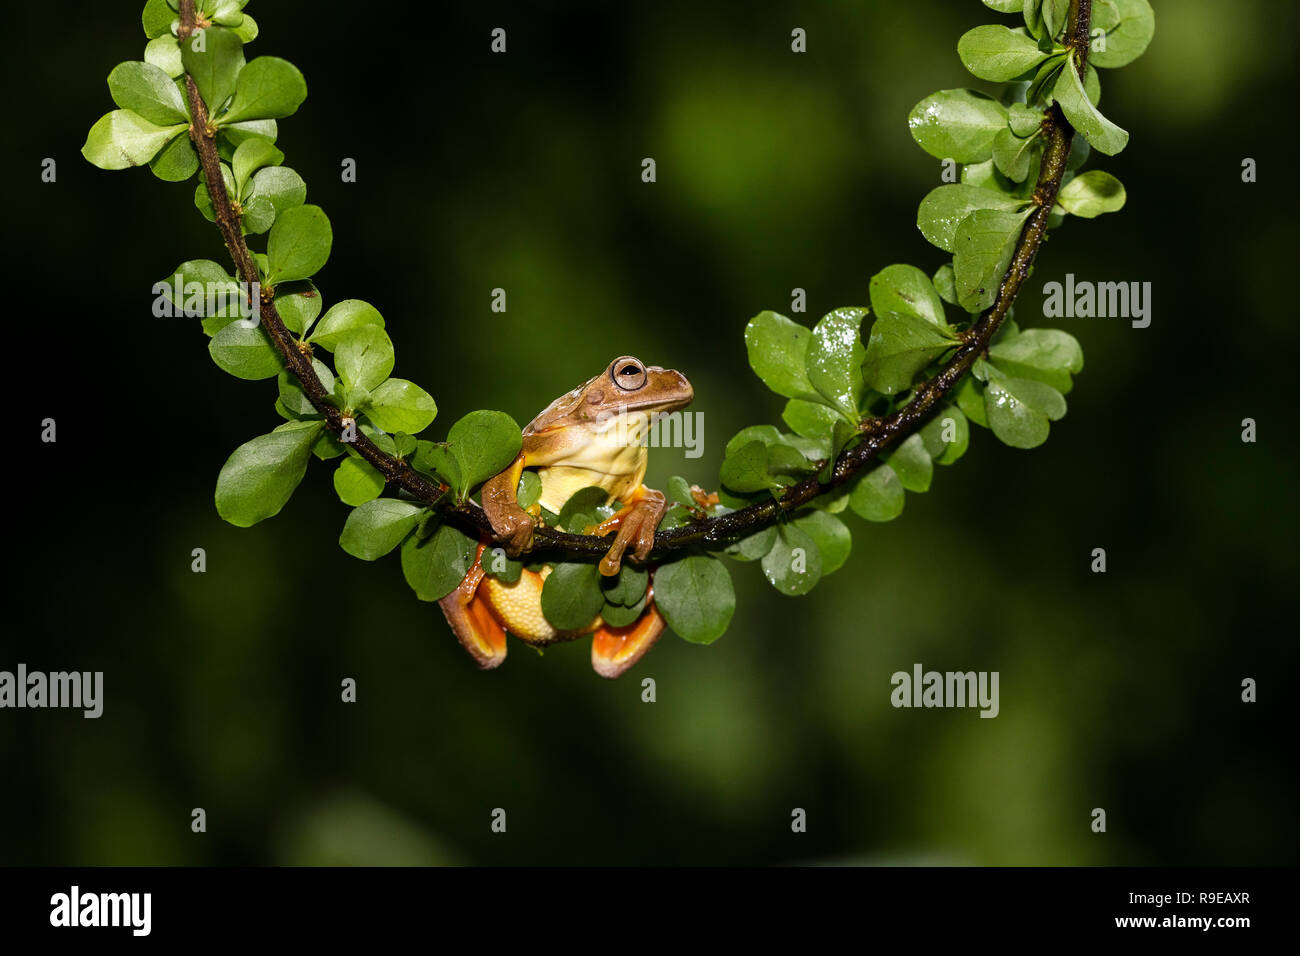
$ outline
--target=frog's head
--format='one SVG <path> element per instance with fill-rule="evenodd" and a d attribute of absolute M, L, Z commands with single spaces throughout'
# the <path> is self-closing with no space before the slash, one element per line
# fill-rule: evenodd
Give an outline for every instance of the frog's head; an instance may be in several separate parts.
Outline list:
<path fill-rule="evenodd" d="M 633 417 L 648 422 L 656 415 L 684 408 L 694 399 L 693 388 L 685 376 L 675 370 L 645 365 L 634 356 L 620 356 L 595 377 L 556 400 L 525 428 L 525 434 L 545 432 L 574 427 L 601 430 L 615 420 Z"/>
<path fill-rule="evenodd" d="M 607 411 L 642 411 L 652 413 L 670 412 L 688 406 L 694 398 L 693 388 L 684 375 L 676 370 L 644 365 L 635 356 L 621 356 L 610 363 L 604 373 L 586 384 L 584 397 L 586 405 L 602 407 Z"/>

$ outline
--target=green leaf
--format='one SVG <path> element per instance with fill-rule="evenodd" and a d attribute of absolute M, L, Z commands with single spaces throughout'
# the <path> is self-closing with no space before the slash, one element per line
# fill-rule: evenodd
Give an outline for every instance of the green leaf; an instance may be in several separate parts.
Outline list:
<path fill-rule="evenodd" d="M 769 526 L 738 540 L 727 546 L 723 553 L 727 556 L 739 561 L 751 561 L 761 559 L 775 544 L 777 536 L 777 530 L 775 526 Z"/>
<path fill-rule="evenodd" d="M 955 251 L 956 232 L 962 221 L 977 211 L 987 209 L 1010 211 L 1024 208 L 1026 200 L 983 187 L 964 183 L 954 183 L 940 186 L 933 190 L 922 200 L 918 212 L 917 225 L 926 239 L 940 248 L 950 252 Z"/>
<path fill-rule="evenodd" d="M 594 515 L 599 509 L 604 509 L 610 497 L 606 490 L 597 486 L 588 486 L 573 493 L 563 505 L 558 517 L 558 525 L 565 530 L 583 534 L 588 523 L 585 519 Z M 574 519 L 584 519 L 579 521 Z"/>
<path fill-rule="evenodd" d="M 174 36 L 164 35 L 152 40 L 147 44 L 144 53 L 144 61 L 160 69 L 171 78 L 175 79 L 183 75 L 184 69 L 178 40 Z M 188 116 L 188 109 L 178 87 L 177 92 L 182 101 L 182 105 Z"/>
<path fill-rule="evenodd" d="M 909 314 L 940 326 L 947 325 L 942 301 L 930 280 L 921 270 L 912 265 L 890 265 L 872 277 L 869 284 L 871 308 L 877 316 L 887 313 Z"/>
<path fill-rule="evenodd" d="M 188 135 L 181 134 L 174 137 L 150 162 L 150 170 L 160 179 L 167 182 L 181 182 L 191 177 L 199 168 L 198 156 Z"/>
<path fill-rule="evenodd" d="M 938 413 L 925 425 L 919 434 L 934 463 L 945 465 L 951 465 L 964 454 L 969 446 L 969 424 L 966 417 L 957 406 L 947 406 Z"/>
<path fill-rule="evenodd" d="M 418 440 L 412 435 L 403 431 L 398 430 L 392 435 L 396 449 L 396 454 L 404 460 L 409 458 L 416 450 L 418 446 Z"/>
<path fill-rule="evenodd" d="M 763 382 L 773 391 L 785 397 L 821 401 L 821 397 L 808 378 L 805 361 L 811 334 L 809 329 L 773 311 L 763 311 L 750 320 L 745 329 L 745 339 L 750 365 Z"/>
<path fill-rule="evenodd" d="M 1155 26 L 1155 14 L 1147 0 L 1113 0 L 1119 19 L 1117 24 L 1110 26 L 1094 18 L 1094 26 L 1101 26 L 1106 29 L 1104 50 L 1098 50 L 1100 37 L 1094 37 L 1089 63 L 1101 68 L 1114 68 L 1126 66 L 1144 53 L 1153 38 Z"/>
<path fill-rule="evenodd" d="M 815 402 L 798 399 L 790 399 L 786 404 L 782 414 L 783 419 L 795 433 L 806 438 L 821 441 L 828 441 L 832 439 L 836 422 L 844 421 L 835 410 L 820 402 Z"/>
<path fill-rule="evenodd" d="M 281 282 L 309 278 L 326 264 L 332 244 L 332 231 L 328 218 L 319 206 L 305 205 L 287 209 L 278 216 L 270 232 L 267 251 L 269 262 L 267 284 L 273 286 Z"/>
<path fill-rule="evenodd" d="M 462 487 L 460 466 L 452 452 L 445 444 L 422 441 L 418 444 L 416 456 L 413 463 L 417 469 L 437 476 L 454 490 Z M 533 473 L 525 471 L 524 476 Z"/>
<path fill-rule="evenodd" d="M 767 446 L 761 441 L 756 440 L 747 443 L 734 451 L 727 454 L 720 469 L 720 482 L 729 489 L 743 494 L 778 487 L 769 474 Z"/>
<path fill-rule="evenodd" d="M 222 369 L 238 378 L 246 380 L 260 380 L 278 375 L 283 366 L 282 358 L 272 345 L 260 324 L 246 326 L 243 321 L 236 321 L 229 324 L 216 333 L 209 343 L 209 351 L 215 363 Z"/>
<path fill-rule="evenodd" d="M 164 0 L 147 0 L 142 15 L 142 23 L 146 36 L 150 38 L 160 37 L 170 32 L 172 22 L 178 19 L 176 11 Z"/>
<path fill-rule="evenodd" d="M 965 89 L 939 91 L 922 100 L 909 114 L 909 125 L 913 138 L 925 151 L 938 158 L 950 158 L 960 163 L 980 162 L 991 158 L 993 140 L 997 132 L 1007 125 L 1007 111 L 1000 103 L 985 94 Z"/>
<path fill-rule="evenodd" d="M 1071 54 L 1068 68 L 1062 70 L 1053 87 L 1053 96 L 1068 120 L 1093 148 L 1107 155 L 1114 155 L 1124 150 L 1130 134 L 1104 117 L 1091 102 L 1078 75 L 1073 54 Z"/>
<path fill-rule="evenodd" d="M 378 310 L 368 303 L 355 299 L 341 301 L 328 310 L 325 315 L 315 327 L 308 339 L 311 343 L 331 352 L 335 351 L 342 337 L 353 330 L 365 327 L 374 327 L 382 330 L 385 326 L 384 320 Z"/>
<path fill-rule="evenodd" d="M 417 434 L 428 426 L 436 416 L 436 405 L 432 397 L 424 390 L 415 384 L 403 379 L 389 378 L 372 390 L 370 402 L 365 409 L 367 416 L 379 427 L 390 432 L 402 431 L 411 434 Z"/>
<path fill-rule="evenodd" d="M 543 615 L 550 624 L 559 631 L 581 631 L 589 629 L 604 605 L 604 596 L 601 589 L 599 569 L 594 563 L 559 563 L 545 580 L 541 596 L 541 607 Z"/>
<path fill-rule="evenodd" d="M 240 284 L 222 266 L 209 260 L 193 260 L 181 264 L 170 277 L 163 282 L 163 293 L 175 308 L 192 317 L 202 317 L 202 328 L 209 337 L 242 316 L 244 299 Z M 180 299 L 176 299 L 178 282 L 180 289 Z"/>
<path fill-rule="evenodd" d="M 119 170 L 148 163 L 166 144 L 185 130 L 186 126 L 182 124 L 160 127 L 129 110 L 116 110 L 100 118 L 89 132 L 81 153 L 88 161 L 99 168 L 107 170 Z"/>
<path fill-rule="evenodd" d="M 826 512 L 817 510 L 807 512 L 794 520 L 793 526 L 807 534 L 816 546 L 820 557 L 821 577 L 830 575 L 844 564 L 851 551 L 851 534 L 848 528 L 841 520 Z"/>
<path fill-rule="evenodd" d="M 356 507 L 379 498 L 386 485 L 383 475 L 369 463 L 358 457 L 347 457 L 340 464 L 333 475 L 333 485 L 341 501 L 346 504 Z"/>
<path fill-rule="evenodd" d="M 413 531 L 425 511 L 424 505 L 393 498 L 379 498 L 365 502 L 350 512 L 338 542 L 345 552 L 363 560 L 372 561 L 392 551 Z M 349 458 L 342 465 L 354 460 Z"/>
<path fill-rule="evenodd" d="M 1020 14 L 1023 8 L 1023 0 L 982 0 L 985 6 L 1000 12 Z"/>
<path fill-rule="evenodd" d="M 452 526 L 441 523 L 431 536 L 421 538 L 418 533 L 410 535 L 402 545 L 401 560 L 404 578 L 421 601 L 438 601 L 455 589 L 473 564 L 477 548 L 477 542 Z"/>
<path fill-rule="evenodd" d="M 1028 329 L 1006 337 L 990 347 L 988 354 L 990 359 L 998 368 L 1009 376 L 1043 382 L 1064 395 L 1072 389 L 1072 376 L 1083 369 L 1084 357 L 1080 344 L 1074 337 L 1063 331 L 1052 329 Z"/>
<path fill-rule="evenodd" d="M 263 56 L 250 61 L 238 75 L 234 98 L 227 113 L 221 118 L 223 123 L 256 119 L 283 118 L 292 115 L 307 97 L 307 87 L 301 72 L 288 61 L 272 56 Z"/>
<path fill-rule="evenodd" d="M 729 572 L 718 559 L 705 555 L 690 555 L 682 559 L 659 567 L 655 572 L 653 580 L 656 604 L 670 628 L 682 638 L 693 643 L 710 644 L 725 632 L 735 610 L 735 595 Z"/>
<path fill-rule="evenodd" d="M 132 111 L 149 122 L 162 126 L 169 126 L 189 122 L 188 112 L 178 86 L 164 70 L 147 62 L 131 61 L 122 63 L 115 67 L 108 77 L 108 84 L 113 101 L 122 109 Z"/>
<path fill-rule="evenodd" d="M 242 9 L 248 0 L 202 0 L 201 7 L 207 15 L 209 20 L 227 26 L 236 26 L 243 18 Z"/>
<path fill-rule="evenodd" d="M 669 498 L 687 507 L 697 507 L 691 491 L 691 485 L 686 479 L 680 476 L 674 475 L 668 479 L 666 491 Z"/>
<path fill-rule="evenodd" d="M 235 90 L 237 77 L 245 63 L 242 40 L 230 30 L 217 25 L 197 31 L 189 38 L 180 43 L 182 59 L 186 72 L 192 76 L 208 110 L 211 119 L 216 119 L 220 109 Z"/>
<path fill-rule="evenodd" d="M 993 158 L 998 170 L 1014 182 L 1024 182 L 1029 174 L 1037 137 L 1020 138 L 1009 129 L 1000 130 L 995 138 L 993 150 Z"/>
<path fill-rule="evenodd" d="M 520 579 L 524 566 L 523 561 L 509 558 L 506 554 L 504 548 L 498 546 L 484 551 L 481 557 L 481 562 L 486 574 L 505 584 L 512 584 Z"/>
<path fill-rule="evenodd" d="M 877 317 L 872 327 L 863 369 L 867 383 L 876 391 L 889 395 L 910 388 L 917 373 L 949 349 L 958 344 L 955 334 L 946 324 L 938 325 L 917 315 L 901 313 L 885 313 Z"/>
<path fill-rule="evenodd" d="M 251 202 L 266 201 L 272 208 L 272 219 L 287 210 L 302 205 L 306 197 L 306 185 L 299 174 L 291 168 L 279 166 L 271 166 L 259 170 L 253 175 L 250 189 L 248 195 Z M 266 228 L 270 228 L 271 223 L 267 223 Z M 247 142 L 260 140 L 245 140 Z"/>
<path fill-rule="evenodd" d="M 600 582 L 604 601 L 609 604 L 630 608 L 635 607 L 645 600 L 649 581 L 648 571 L 623 563 L 618 574 L 611 577 L 602 577 Z"/>
<path fill-rule="evenodd" d="M 458 497 L 462 498 L 477 485 L 505 469 L 519 454 L 522 444 L 521 430 L 513 418 L 503 412 L 490 410 L 478 410 L 468 414 L 456 422 L 449 430 L 447 444 L 457 463 L 461 473 L 457 489 Z"/>
<path fill-rule="evenodd" d="M 941 266 L 933 276 L 932 281 L 942 300 L 953 305 L 959 305 L 958 301 L 952 264 L 948 262 Z"/>
<path fill-rule="evenodd" d="M 352 329 L 342 336 L 335 353 L 335 365 L 340 379 L 348 389 L 362 388 L 372 391 L 386 380 L 392 371 L 395 359 L 393 346 L 385 331 L 377 326 L 369 325 Z"/>
<path fill-rule="evenodd" d="M 982 427 L 988 428 L 988 422 L 982 386 L 970 373 L 962 377 L 953 395 L 958 407 L 968 420 Z"/>
<path fill-rule="evenodd" d="M 990 428 L 999 439 L 1011 447 L 1026 449 L 1036 447 L 1047 439 L 1050 428 L 1049 422 L 1061 419 L 1066 414 L 1066 402 L 1060 392 L 1043 383 L 1026 379 L 1010 378 L 995 373 L 989 380 L 984 393 L 986 410 Z"/>
<path fill-rule="evenodd" d="M 959 224 L 954 243 L 954 276 L 960 304 L 971 313 L 981 312 L 992 305 L 1011 260 L 1024 223 L 1032 210 L 1016 212 L 994 209 L 983 209 L 973 213 Z"/>
<path fill-rule="evenodd" d="M 859 405 L 863 390 L 862 365 L 865 352 L 861 339 L 861 324 L 868 310 L 860 308 L 845 308 L 832 311 L 822 318 L 814 329 L 808 345 L 805 361 L 809 381 L 820 395 L 850 420 L 856 422 L 860 419 Z"/>
<path fill-rule="evenodd" d="M 218 142 L 225 140 L 230 144 L 232 158 L 234 149 L 249 137 L 258 137 L 267 139 L 273 143 L 278 137 L 278 128 L 275 120 L 257 120 L 238 123 L 222 125 L 218 132 Z"/>
<path fill-rule="evenodd" d="M 318 413 L 304 390 L 297 376 L 285 368 L 279 374 L 277 380 L 279 401 L 289 416 L 294 418 L 315 417 Z M 332 390 L 334 383 L 334 377 L 328 367 L 318 360 L 313 358 L 312 363 L 314 370 L 327 391 Z"/>
<path fill-rule="evenodd" d="M 1022 11 L 1026 27 L 1029 33 L 1038 40 L 1047 40 L 1047 33 L 1042 13 L 1042 5 L 1045 0 L 1023 0 L 1023 6 Z"/>
<path fill-rule="evenodd" d="M 986 25 L 972 29 L 962 36 L 958 43 L 958 55 L 966 69 L 977 77 L 994 82 L 1003 82 L 1011 80 L 1034 68 L 1048 56 L 1032 38 L 1001 25 Z"/>
<path fill-rule="evenodd" d="M 317 422 L 290 422 L 237 448 L 224 465 L 218 477 L 215 499 L 219 515 L 228 522 L 240 527 L 247 527 L 278 514 L 304 476 L 312 444 L 323 428 L 323 423 Z"/>
<path fill-rule="evenodd" d="M 893 469 L 904 489 L 915 492 L 925 492 L 929 490 L 933 475 L 933 462 L 921 434 L 913 434 L 896 448 L 888 457 L 889 466 Z"/>
<path fill-rule="evenodd" d="M 259 28 L 257 23 L 251 15 L 244 14 L 240 22 L 232 27 L 237 36 L 246 44 L 256 39 L 259 34 Z"/>
<path fill-rule="evenodd" d="M 249 195 L 246 187 L 252 174 L 263 167 L 280 165 L 285 155 L 269 140 L 259 137 L 250 137 L 239 144 L 233 156 L 232 167 L 237 186 L 237 195 L 243 197 Z"/>
<path fill-rule="evenodd" d="M 206 177 L 201 171 L 199 183 L 196 187 L 194 200 L 196 206 L 208 221 L 215 222 L 216 216 L 211 197 L 207 187 Z M 227 164 L 221 162 L 220 167 L 224 185 L 228 195 L 232 197 L 236 195 L 235 182 L 233 173 Z"/>
<path fill-rule="evenodd" d="M 1035 0 L 1040 3 L 1046 36 L 1053 38 L 1058 37 L 1065 27 L 1067 20 L 1070 0 Z"/>
<path fill-rule="evenodd" d="M 540 478 L 536 472 L 526 470 L 521 475 L 517 491 L 517 502 L 520 507 L 526 510 L 538 502 L 542 492 L 542 486 Z"/>
<path fill-rule="evenodd" d="M 894 470 L 887 464 L 881 464 L 857 481 L 850 494 L 849 507 L 862 518 L 875 522 L 884 522 L 892 520 L 902 513 L 904 506 L 905 492 L 902 484 Z"/>
<path fill-rule="evenodd" d="M 1126 192 L 1119 180 L 1109 173 L 1099 170 L 1091 170 L 1081 174 L 1068 182 L 1058 192 L 1057 201 L 1068 213 L 1085 218 L 1094 218 L 1102 214 L 1122 209 L 1126 201 Z"/>
<path fill-rule="evenodd" d="M 1044 111 L 1019 103 L 1013 103 L 1009 108 L 1009 116 L 1008 121 L 1010 130 L 1018 137 L 1027 137 L 1031 136 L 1040 130 L 1045 116 Z"/>
<path fill-rule="evenodd" d="M 627 607 L 620 605 L 606 604 L 602 607 L 601 616 L 605 624 L 611 627 L 623 627 L 634 623 L 641 615 L 648 601 L 646 595 L 643 594 L 640 601 L 631 607 Z"/>
<path fill-rule="evenodd" d="M 778 527 L 778 535 L 772 547 L 760 561 L 764 575 L 776 590 L 788 596 L 797 596 L 805 594 L 813 588 L 821 577 L 821 562 L 820 553 L 814 541 L 806 531 L 792 524 L 784 524 Z"/>
<path fill-rule="evenodd" d="M 332 434 L 327 431 L 320 435 L 312 447 L 313 454 L 320 460 L 330 460 L 343 455 L 346 449 Z"/>
<path fill-rule="evenodd" d="M 322 305 L 322 297 L 314 285 L 308 281 L 303 283 L 282 284 L 276 291 L 274 302 L 277 311 L 287 328 L 300 336 L 309 328 L 321 311 Z"/>
<path fill-rule="evenodd" d="M 1042 64 L 1026 91 L 1026 103 L 1033 105 L 1041 102 L 1045 105 L 1051 101 L 1053 87 L 1066 61 L 1066 54 L 1059 54 L 1051 57 Z"/>

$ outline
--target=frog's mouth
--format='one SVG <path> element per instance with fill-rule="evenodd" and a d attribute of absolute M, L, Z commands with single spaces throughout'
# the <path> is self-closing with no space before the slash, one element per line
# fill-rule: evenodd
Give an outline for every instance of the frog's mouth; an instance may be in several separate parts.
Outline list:
<path fill-rule="evenodd" d="M 656 399 L 622 402 L 615 406 L 615 412 L 624 411 L 629 414 L 636 413 L 648 413 L 657 415 L 682 409 L 693 401 L 693 393 L 679 400 L 667 401 Z"/>

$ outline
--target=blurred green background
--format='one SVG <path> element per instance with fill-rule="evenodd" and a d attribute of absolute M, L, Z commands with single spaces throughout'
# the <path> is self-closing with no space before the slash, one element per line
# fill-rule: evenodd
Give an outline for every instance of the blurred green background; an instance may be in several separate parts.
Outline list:
<path fill-rule="evenodd" d="M 22 6 L 9 14 L 6 255 L 11 295 L 8 366 L 24 378 L 6 531 L 11 558 L 2 668 L 104 670 L 105 715 L 15 710 L 0 714 L 0 862 L 82 864 L 938 862 L 992 864 L 1294 863 L 1297 841 L 1293 708 L 1297 447 L 1284 401 L 1295 394 L 1290 348 L 1295 210 L 1287 195 L 1296 142 L 1274 96 L 1294 56 L 1293 3 L 1157 0 L 1157 40 L 1133 67 L 1103 73 L 1105 113 L 1133 133 L 1128 151 L 1103 163 L 1130 191 L 1125 211 L 1054 232 L 1017 311 L 1022 325 L 1041 324 L 1042 284 L 1072 271 L 1078 278 L 1153 282 L 1153 324 L 1139 331 L 1116 319 L 1049 320 L 1080 338 L 1088 363 L 1046 447 L 1016 452 L 976 428 L 970 452 L 888 526 L 856 520 L 851 562 L 801 600 L 777 596 L 754 565 L 733 565 L 739 606 L 729 632 L 711 648 L 666 638 L 622 681 L 594 677 L 585 640 L 538 655 L 516 641 L 499 672 L 477 673 L 434 607 L 412 597 L 394 557 L 365 565 L 335 546 L 346 513 L 319 462 L 281 516 L 247 531 L 222 524 L 212 502 L 216 474 L 233 447 L 275 425 L 272 384 L 235 381 L 211 364 L 198 324 L 150 316 L 151 285 L 186 258 L 225 258 L 217 231 L 192 208 L 192 186 L 90 168 L 78 154 L 87 129 L 111 105 L 103 79 L 115 63 L 142 55 L 138 1 Z M 865 304 L 869 276 L 894 261 L 935 269 L 942 257 L 914 228 L 916 205 L 941 172 L 907 133 L 908 109 L 933 90 L 972 85 L 954 50 L 966 28 L 1004 19 L 973 0 L 771 3 L 292 4 L 258 1 L 249 7 L 263 31 L 248 53 L 284 55 L 304 71 L 312 94 L 278 141 L 334 224 L 334 254 L 318 281 L 327 305 L 354 296 L 377 304 L 398 347 L 398 373 L 428 387 L 441 406 L 434 437 L 472 408 L 501 407 L 521 422 L 622 352 L 687 373 L 705 421 L 705 457 L 652 452 L 651 486 L 675 472 L 714 486 L 724 440 L 745 424 L 779 420 L 780 404 L 747 368 L 741 329 L 762 308 L 789 313 L 791 288 L 808 290 L 808 323 L 835 306 Z M 1001 672 L 1001 714 L 891 708 L 889 675 L 914 665 Z M 489 30 L 508 29 L 508 55 L 489 54 Z M 44 416 L 58 420 L 57 445 L 35 438 Z M 1242 677 L 1259 680 L 1259 703 L 1240 703 Z M 1089 573 L 1092 548 L 1107 548 L 1109 573 Z M 190 833 L 190 808 L 206 808 L 208 833 Z M 342 678 L 358 680 L 359 703 L 339 702 Z M 1240 182 L 1242 158 L 1259 161 L 1259 183 Z M 39 182 L 42 158 L 58 160 L 57 184 Z M 1259 443 L 1240 442 L 1242 418 L 1258 420 Z M 808 54 L 789 52 L 793 27 L 807 30 Z M 1091 808 L 1107 809 L 1108 833 L 1090 832 Z M 640 182 L 644 156 L 658 160 L 658 183 Z M 358 161 L 358 183 L 339 182 L 344 157 Z M 507 809 L 508 833 L 490 833 L 494 807 Z M 657 703 L 640 702 L 642 677 L 657 680 Z M 190 572 L 192 548 L 207 549 L 207 573 Z M 508 290 L 508 313 L 488 309 L 496 286 Z M 808 811 L 808 833 L 790 832 L 794 807 Z"/>

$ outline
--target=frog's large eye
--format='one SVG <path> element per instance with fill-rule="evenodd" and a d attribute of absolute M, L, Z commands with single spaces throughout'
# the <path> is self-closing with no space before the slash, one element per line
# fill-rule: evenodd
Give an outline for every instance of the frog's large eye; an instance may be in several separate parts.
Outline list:
<path fill-rule="evenodd" d="M 632 391 L 643 387 L 646 381 L 646 369 L 639 360 L 631 356 L 622 356 L 610 365 L 610 376 L 615 385 L 624 391 Z"/>

